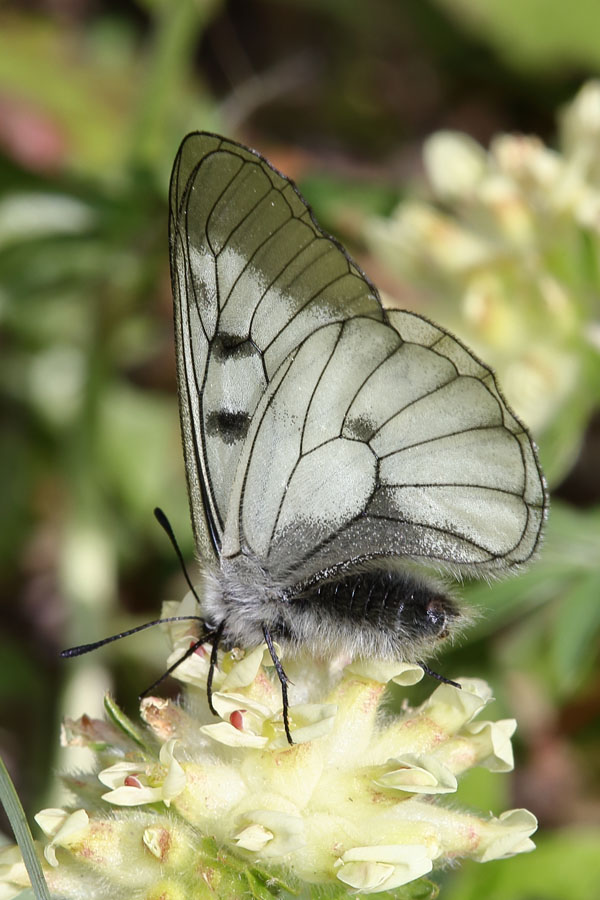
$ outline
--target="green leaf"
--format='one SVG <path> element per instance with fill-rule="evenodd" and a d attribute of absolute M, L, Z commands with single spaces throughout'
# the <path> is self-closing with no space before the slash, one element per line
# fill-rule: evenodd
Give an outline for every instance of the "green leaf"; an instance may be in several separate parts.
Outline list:
<path fill-rule="evenodd" d="M 22 855 L 34 892 L 36 900 L 50 900 L 50 896 L 28 823 L 22 806 L 4 763 L 0 758 L 0 798 L 9 820 Z"/>
<path fill-rule="evenodd" d="M 421 878 L 384 895 L 378 895 L 381 897 L 388 897 L 392 900 L 436 900 L 439 893 L 439 886 L 427 878 Z"/>
<path fill-rule="evenodd" d="M 251 870 L 248 870 L 245 874 L 245 876 L 251 896 L 259 900 L 272 900 L 277 895 L 278 891 L 274 892 L 269 889 L 262 879 L 255 876 Z"/>
<path fill-rule="evenodd" d="M 143 749 L 148 750 L 147 745 L 140 731 L 131 720 L 118 706 L 110 694 L 106 694 L 104 700 L 104 707 L 111 721 L 132 740 Z"/>
<path fill-rule="evenodd" d="M 592 572 L 578 581 L 569 591 L 564 601 L 560 604 L 556 618 L 551 648 L 553 662 L 557 672 L 559 682 L 569 691 L 580 682 L 590 664 L 595 656 L 600 625 L 600 573 Z"/>
<path fill-rule="evenodd" d="M 464 0 L 437 0 L 438 4 L 454 16 L 461 26 L 477 35 L 480 40 L 487 41 L 501 57 L 528 70 L 547 66 L 551 72 L 567 64 L 575 69 L 591 67 L 595 72 L 600 62 L 600 48 L 597 37 L 600 27 L 600 7 L 595 0 L 578 0 L 575 16 L 570 5 L 559 0 L 530 0 L 524 3 L 518 0 Z"/>
<path fill-rule="evenodd" d="M 141 523 L 150 521 L 149 513 L 156 504 L 164 505 L 161 498 L 168 497 L 182 510 L 186 508 L 184 482 L 179 444 L 179 429 L 175 404 L 172 400 L 116 383 L 105 389 L 102 403 L 98 442 L 102 467 L 118 490 L 130 512 L 137 515 Z"/>
<path fill-rule="evenodd" d="M 436 900 L 439 892 L 439 886 L 426 878 L 421 878 L 400 887 L 390 892 L 379 892 L 373 896 L 380 900 Z M 310 889 L 311 900 L 348 900 L 349 894 L 348 888 L 342 885 L 331 885 L 326 887 L 320 886 L 315 886 Z M 352 895 L 359 900 L 369 895 L 358 893 Z"/>

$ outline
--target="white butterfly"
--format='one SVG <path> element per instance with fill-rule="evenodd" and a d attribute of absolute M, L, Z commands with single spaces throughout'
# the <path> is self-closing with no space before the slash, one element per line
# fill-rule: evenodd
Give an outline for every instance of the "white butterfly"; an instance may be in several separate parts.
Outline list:
<path fill-rule="evenodd" d="M 256 152 L 211 133 L 195 133 L 184 139 L 173 169 L 170 203 L 170 229 L 181 423 L 193 526 L 204 578 L 202 614 L 212 632 L 227 644 L 251 647 L 271 638 L 290 649 L 416 660 L 460 618 L 456 604 L 436 579 L 416 570 L 423 563 L 461 575 L 488 576 L 505 573 L 530 559 L 538 546 L 547 503 L 544 482 L 530 436 L 502 398 L 491 371 L 452 335 L 413 312 L 384 310 L 375 288 L 341 245 L 321 230 L 295 186 Z"/>

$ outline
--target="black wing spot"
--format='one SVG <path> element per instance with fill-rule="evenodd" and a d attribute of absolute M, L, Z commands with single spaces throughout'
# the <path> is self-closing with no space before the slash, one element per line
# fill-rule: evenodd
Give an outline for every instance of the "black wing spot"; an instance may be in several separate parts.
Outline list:
<path fill-rule="evenodd" d="M 378 427 L 365 416 L 358 416 L 347 419 L 344 425 L 343 432 L 345 437 L 367 442 L 372 438 Z"/>
<path fill-rule="evenodd" d="M 206 429 L 208 434 L 214 437 L 219 437 L 225 444 L 232 445 L 246 436 L 249 427 L 251 416 L 246 412 L 240 411 L 238 412 L 221 409 L 208 414 L 206 422 Z"/>
<path fill-rule="evenodd" d="M 257 351 L 256 345 L 246 336 L 239 336 L 226 333 L 222 333 L 215 336 L 213 340 L 211 349 L 217 359 L 241 359 L 256 355 Z"/>

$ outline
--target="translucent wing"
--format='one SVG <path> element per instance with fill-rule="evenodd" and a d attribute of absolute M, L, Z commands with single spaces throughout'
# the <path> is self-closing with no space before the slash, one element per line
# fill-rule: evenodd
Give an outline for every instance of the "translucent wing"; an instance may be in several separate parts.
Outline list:
<path fill-rule="evenodd" d="M 358 315 L 382 322 L 385 317 L 374 289 L 340 246 L 321 231 L 293 184 L 254 152 L 213 134 L 190 134 L 181 145 L 174 167 L 170 195 L 171 266 L 174 300 L 181 423 L 193 525 L 199 554 L 205 558 L 219 552 L 239 460 L 256 407 L 283 361 L 307 337 L 324 325 Z"/>
<path fill-rule="evenodd" d="M 422 318 L 407 312 L 388 312 L 387 323 L 349 314 L 344 322 L 324 325 L 307 337 L 294 355 L 283 361 L 256 409 L 234 487 L 223 549 L 224 556 L 236 559 L 240 554 L 256 557 L 273 578 L 289 584 L 312 581 L 358 561 L 384 556 L 436 561 L 460 572 L 504 570 L 528 560 L 538 544 L 545 506 L 544 484 L 529 435 L 503 401 L 491 372 L 452 336 Z"/>

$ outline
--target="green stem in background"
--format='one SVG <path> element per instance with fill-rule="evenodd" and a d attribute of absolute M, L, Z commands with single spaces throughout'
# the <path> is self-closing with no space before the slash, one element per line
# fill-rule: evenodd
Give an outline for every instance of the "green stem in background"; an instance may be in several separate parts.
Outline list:
<path fill-rule="evenodd" d="M 160 148 L 168 138 L 169 131 L 168 127 L 170 107 L 190 69 L 199 34 L 211 19 L 222 0 L 176 0 L 176 2 L 162 2 L 158 4 L 155 16 L 153 41 L 149 53 L 145 85 L 141 94 L 137 117 L 132 136 L 131 160 L 135 164 L 144 166 L 161 157 Z"/>
<path fill-rule="evenodd" d="M 36 851 L 33 838 L 24 811 L 4 763 L 0 757 L 0 800 L 5 810 L 21 852 L 32 885 L 36 900 L 50 900 L 50 896 Z"/>

